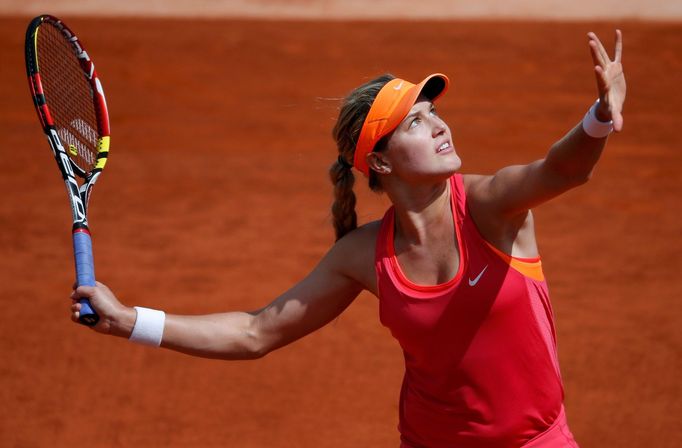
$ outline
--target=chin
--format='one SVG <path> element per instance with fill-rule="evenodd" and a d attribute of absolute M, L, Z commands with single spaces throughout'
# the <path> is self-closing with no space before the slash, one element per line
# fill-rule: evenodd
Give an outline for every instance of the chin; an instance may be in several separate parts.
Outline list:
<path fill-rule="evenodd" d="M 449 178 L 459 171 L 461 167 L 462 163 L 459 157 L 455 154 L 451 155 L 448 155 L 448 157 L 441 160 L 436 166 L 424 173 L 428 177 L 430 177 L 434 180 L 441 181 Z"/>
<path fill-rule="evenodd" d="M 462 162 L 460 158 L 457 154 L 453 154 L 452 156 L 448 158 L 446 165 L 445 163 L 447 171 L 452 175 L 459 171 L 462 165 Z"/>
<path fill-rule="evenodd" d="M 448 179 L 454 175 L 460 170 L 461 166 L 461 162 L 454 164 L 449 164 L 441 169 L 434 173 L 433 172 L 433 177 L 436 178 L 440 182 Z"/>

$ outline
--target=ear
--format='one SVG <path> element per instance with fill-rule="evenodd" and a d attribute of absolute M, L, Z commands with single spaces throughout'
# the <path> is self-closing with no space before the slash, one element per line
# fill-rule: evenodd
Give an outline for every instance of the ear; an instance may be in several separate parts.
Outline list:
<path fill-rule="evenodd" d="M 392 170 L 390 162 L 383 153 L 371 152 L 366 155 L 366 160 L 368 165 L 370 169 L 375 171 L 380 174 L 389 174 Z"/>

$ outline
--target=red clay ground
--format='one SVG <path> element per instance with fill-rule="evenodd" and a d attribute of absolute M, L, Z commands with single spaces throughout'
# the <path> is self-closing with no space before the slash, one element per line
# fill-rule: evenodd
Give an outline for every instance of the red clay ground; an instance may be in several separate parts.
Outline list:
<path fill-rule="evenodd" d="M 177 314 L 258 308 L 303 276 L 332 242 L 326 169 L 336 155 L 330 136 L 339 97 L 363 81 L 386 70 L 414 80 L 433 71 L 446 72 L 454 83 L 439 109 L 451 126 L 467 172 L 490 172 L 506 164 L 526 162 L 542 156 L 550 144 L 580 119 L 596 95 L 585 33 L 595 29 L 611 46 L 614 24 L 490 22 L 362 23 L 191 21 L 78 19 L 69 21 L 93 55 L 108 94 L 113 132 L 111 164 L 95 190 L 91 213 L 97 273 L 127 303 L 161 308 Z M 312 336 L 256 362 L 225 362 L 202 360 L 97 335 L 68 321 L 68 296 L 73 275 L 66 198 L 30 102 L 23 67 L 23 37 L 28 18 L 0 20 L 0 152 L 2 159 L 0 222 L 0 293 L 6 304 L 0 323 L 0 446 L 173 446 L 306 447 L 397 446 L 397 401 L 402 372 L 401 350 L 378 321 L 376 298 L 363 294 L 341 318 Z M 555 308 L 569 422 L 582 447 L 681 447 L 681 409 L 680 240 L 680 108 L 682 26 L 673 24 L 623 23 L 628 90 L 625 133 L 613 137 L 591 183 L 536 211 L 538 236 Z M 379 217 L 387 201 L 361 190 L 360 207 L 362 222 Z"/>

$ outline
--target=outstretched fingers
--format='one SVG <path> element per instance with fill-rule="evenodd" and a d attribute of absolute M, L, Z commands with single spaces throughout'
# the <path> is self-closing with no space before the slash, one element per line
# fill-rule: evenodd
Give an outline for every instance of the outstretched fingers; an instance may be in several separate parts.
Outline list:
<path fill-rule="evenodd" d="M 622 34 L 621 30 L 617 29 L 616 31 L 615 52 L 614 62 L 616 62 L 620 63 L 621 61 L 623 45 Z"/>
<path fill-rule="evenodd" d="M 610 61 L 610 59 L 606 50 L 599 39 L 595 33 L 589 31 L 588 35 L 589 41 L 589 45 L 591 49 L 592 58 L 595 64 L 605 68 Z"/>
<path fill-rule="evenodd" d="M 622 112 L 626 94 L 626 84 L 621 61 L 623 49 L 623 39 L 621 30 L 616 29 L 615 34 L 615 43 L 614 56 L 612 60 L 595 32 L 587 33 L 592 60 L 594 64 L 593 68 L 598 90 L 600 105 L 597 116 L 603 121 L 612 120 L 614 131 L 621 131 L 623 127 L 623 119 Z"/>

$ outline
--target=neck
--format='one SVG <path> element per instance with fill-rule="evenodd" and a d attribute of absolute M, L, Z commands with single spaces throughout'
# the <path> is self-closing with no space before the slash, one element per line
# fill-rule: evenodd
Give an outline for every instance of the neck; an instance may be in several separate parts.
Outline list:
<path fill-rule="evenodd" d="M 422 244 L 430 238 L 439 238 L 443 232 L 449 232 L 452 227 L 449 180 L 436 184 L 398 189 L 394 188 L 386 191 L 395 208 L 396 236 L 411 244 Z"/>

